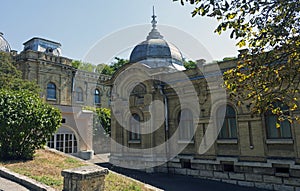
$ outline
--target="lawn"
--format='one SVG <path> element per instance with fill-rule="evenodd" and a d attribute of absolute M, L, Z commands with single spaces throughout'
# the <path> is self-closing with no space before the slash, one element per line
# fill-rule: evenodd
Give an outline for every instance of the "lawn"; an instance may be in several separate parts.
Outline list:
<path fill-rule="evenodd" d="M 59 190 L 63 190 L 63 178 L 61 175 L 61 171 L 65 169 L 75 168 L 81 166 L 90 165 L 85 162 L 72 157 L 63 156 L 57 153 L 52 152 L 48 150 L 40 149 L 42 150 L 37 150 L 33 160 L 25 161 L 20 161 L 0 162 L 0 166 L 4 166 L 12 171 L 29 177 L 47 185 Z M 135 181 L 124 176 L 121 176 L 115 173 L 110 172 L 105 179 L 105 191 L 149 191 L 149 189 L 145 188 L 143 184 L 139 182 Z"/>

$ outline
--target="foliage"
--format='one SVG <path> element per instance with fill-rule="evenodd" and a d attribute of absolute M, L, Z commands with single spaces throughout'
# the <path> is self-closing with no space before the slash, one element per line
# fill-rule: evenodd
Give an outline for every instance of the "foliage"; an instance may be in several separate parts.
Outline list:
<path fill-rule="evenodd" d="M 21 72 L 12 64 L 13 62 L 9 53 L 4 52 L 0 52 L 0 70 L 1 76 L 3 75 L 12 76 L 20 78 L 21 76 Z"/>
<path fill-rule="evenodd" d="M 190 60 L 188 61 L 184 61 L 184 67 L 187 69 L 195 69 L 197 66 L 196 62 Z"/>
<path fill-rule="evenodd" d="M 231 31 L 230 38 L 234 38 L 238 40 L 237 46 L 247 48 L 244 54 L 240 56 L 237 67 L 226 71 L 224 75 L 225 79 L 225 84 L 229 91 L 232 98 L 236 100 L 238 103 L 245 102 L 249 103 L 249 108 L 254 113 L 260 114 L 270 110 L 275 114 L 279 116 L 279 120 L 287 119 L 291 122 L 295 119 L 291 117 L 290 112 L 284 111 L 278 107 L 274 107 L 274 103 L 278 101 L 285 105 L 289 106 L 289 111 L 293 111 L 299 108 L 299 83 L 300 61 L 300 1 L 290 0 L 258 0 L 256 1 L 247 0 L 181 0 L 181 3 L 188 2 L 196 6 L 191 16 L 199 15 L 217 18 L 219 24 L 215 31 L 219 34 L 227 30 Z M 298 120 L 299 116 L 293 116 Z"/>
<path fill-rule="evenodd" d="M 78 69 L 89 72 L 95 72 L 99 74 L 109 75 L 113 75 L 120 67 L 128 63 L 129 61 L 127 60 L 116 57 L 115 56 L 115 61 L 113 61 L 110 65 L 104 64 L 93 65 L 93 64 L 80 61 L 76 60 L 72 61 L 72 66 Z"/>
<path fill-rule="evenodd" d="M 112 65 L 106 65 L 103 69 L 101 73 L 107 75 L 113 75 L 118 69 L 124 65 L 129 63 L 129 61 L 128 60 L 116 57 L 115 56 L 115 61 L 110 64 Z"/>
<path fill-rule="evenodd" d="M 104 130 L 105 130 L 106 134 L 111 135 L 111 110 L 106 108 L 97 108 L 96 110 L 97 118 L 97 122 L 100 123 L 100 124 Z"/>
<path fill-rule="evenodd" d="M 39 86 L 34 82 L 28 81 L 29 80 L 24 80 L 20 77 L 22 77 L 21 73 L 13 64 L 13 62 L 9 53 L 4 52 L 0 52 L 0 89 L 7 89 L 23 91 L 24 90 L 28 90 L 34 93 L 39 94 L 40 90 Z"/>
<path fill-rule="evenodd" d="M 77 69 L 78 69 L 89 72 L 95 72 L 96 67 L 97 66 L 90 63 L 84 62 L 77 60 L 73 60 L 71 64 L 72 64 L 72 66 L 76 68 Z"/>
<path fill-rule="evenodd" d="M 114 72 L 111 66 L 107 65 L 106 64 L 103 68 L 103 71 L 102 69 L 101 74 L 107 75 L 111 75 L 109 76 L 113 75 Z"/>
<path fill-rule="evenodd" d="M 107 135 L 111 135 L 111 110 L 107 108 L 100 108 L 88 107 L 83 108 L 87 110 L 93 111 L 95 115 L 94 116 L 94 131 L 101 131 L 101 129 L 103 129 Z"/>
<path fill-rule="evenodd" d="M 28 159 L 32 158 L 35 150 L 40 148 L 46 144 L 47 140 L 57 129 L 60 125 L 61 119 L 61 115 L 59 110 L 45 103 L 35 94 L 31 93 L 28 91 L 22 91 L 4 90 L 0 90 L 0 159 L 4 160 L 17 159 Z"/>

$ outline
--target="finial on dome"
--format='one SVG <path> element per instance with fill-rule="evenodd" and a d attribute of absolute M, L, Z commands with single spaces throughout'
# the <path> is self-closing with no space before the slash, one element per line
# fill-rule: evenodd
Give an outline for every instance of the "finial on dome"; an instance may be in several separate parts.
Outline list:
<path fill-rule="evenodd" d="M 151 21 L 153 29 L 157 28 L 156 27 L 157 22 L 156 19 L 157 16 L 155 14 L 155 9 L 153 5 L 153 10 L 152 21 Z"/>
<path fill-rule="evenodd" d="M 153 9 L 152 22 L 151 20 L 152 25 L 152 29 L 148 36 L 147 35 L 147 40 L 152 39 L 162 39 L 163 37 L 158 31 L 156 28 L 157 24 L 156 18 L 157 16 L 155 14 L 155 9 L 153 5 Z"/>

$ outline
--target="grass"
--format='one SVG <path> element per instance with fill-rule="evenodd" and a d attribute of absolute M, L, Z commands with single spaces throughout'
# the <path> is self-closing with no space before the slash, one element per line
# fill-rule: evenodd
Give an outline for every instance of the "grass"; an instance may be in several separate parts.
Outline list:
<path fill-rule="evenodd" d="M 52 152 L 48 150 L 37 150 L 33 160 L 25 161 L 13 161 L 1 163 L 0 164 L 11 170 L 15 172 L 29 177 L 47 185 L 59 190 L 62 190 L 63 186 L 63 178 L 61 175 L 61 171 L 65 169 L 74 168 L 82 166 L 87 165 L 87 163 L 77 160 L 73 158 L 60 155 Z"/>
<path fill-rule="evenodd" d="M 63 178 L 61 175 L 61 170 L 68 169 L 88 165 L 90 165 L 80 160 L 65 156 L 46 150 L 40 149 L 42 150 L 37 150 L 33 160 L 25 161 L 20 161 L 0 162 L 0 166 L 4 166 L 12 171 L 29 177 L 54 188 L 57 190 L 63 190 Z M 105 179 L 105 191 L 150 191 L 142 183 L 135 181 L 124 176 L 119 175 L 115 173 L 110 172 Z"/>

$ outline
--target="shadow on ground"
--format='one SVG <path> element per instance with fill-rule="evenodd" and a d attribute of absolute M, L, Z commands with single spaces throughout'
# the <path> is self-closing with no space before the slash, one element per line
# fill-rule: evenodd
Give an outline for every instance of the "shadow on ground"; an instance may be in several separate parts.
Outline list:
<path fill-rule="evenodd" d="M 241 186 L 214 181 L 196 178 L 189 176 L 178 175 L 161 173 L 147 173 L 136 170 L 122 168 L 114 166 L 109 163 L 97 163 L 97 165 L 104 167 L 116 172 L 127 176 L 145 183 L 167 191 L 265 191 L 262 189 L 245 187 L 241 187 Z"/>

